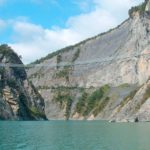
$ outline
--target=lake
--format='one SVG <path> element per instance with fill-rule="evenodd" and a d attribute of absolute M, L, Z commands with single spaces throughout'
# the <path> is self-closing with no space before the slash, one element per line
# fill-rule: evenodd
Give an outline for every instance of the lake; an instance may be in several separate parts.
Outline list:
<path fill-rule="evenodd" d="M 30 122 L 0 121 L 0 150 L 150 150 L 150 123 L 110 123 L 103 121 L 47 121 L 43 122 L 39 121 L 35 122 Z"/>

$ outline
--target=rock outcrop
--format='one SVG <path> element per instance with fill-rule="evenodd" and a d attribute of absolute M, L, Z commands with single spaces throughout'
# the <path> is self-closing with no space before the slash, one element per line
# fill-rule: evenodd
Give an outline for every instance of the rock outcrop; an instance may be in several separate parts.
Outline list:
<path fill-rule="evenodd" d="M 150 121 L 148 107 L 149 109 L 149 95 L 145 97 L 144 93 L 146 92 L 149 85 L 150 67 L 150 13 L 149 15 L 150 7 L 150 0 L 146 1 L 139 6 L 133 7 L 129 12 L 130 17 L 120 25 L 114 29 L 82 42 L 73 46 L 68 47 L 54 53 L 50 54 L 44 58 L 33 63 L 34 66 L 28 70 L 28 77 L 33 82 L 35 87 L 39 90 L 45 101 L 46 116 L 50 119 L 102 119 L 124 121 L 134 120 L 146 121 Z M 40 64 L 37 68 L 36 64 Z"/>
<path fill-rule="evenodd" d="M 145 0 L 146 4 L 145 11 L 148 12 L 150 12 L 150 1 L 148 0 L 146 2 Z"/>
<path fill-rule="evenodd" d="M 0 120 L 45 120 L 46 118 L 44 110 L 45 108 L 44 100 L 35 88 L 33 84 L 31 84 L 33 83 L 28 81 L 24 66 L 21 61 L 19 57 L 17 55 L 11 48 L 6 45 L 1 45 L 0 48 Z"/>

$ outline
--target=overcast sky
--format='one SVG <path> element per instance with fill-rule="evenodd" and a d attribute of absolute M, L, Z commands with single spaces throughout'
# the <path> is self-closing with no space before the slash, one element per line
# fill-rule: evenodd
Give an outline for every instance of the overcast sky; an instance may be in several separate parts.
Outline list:
<path fill-rule="evenodd" d="M 143 0 L 0 0 L 0 43 L 7 43 L 20 55 L 22 55 L 24 63 L 29 63 L 50 53 L 66 46 L 74 44 L 80 41 L 98 34 L 116 26 L 126 19 L 128 18 L 128 9 L 132 6 L 138 5 Z"/>

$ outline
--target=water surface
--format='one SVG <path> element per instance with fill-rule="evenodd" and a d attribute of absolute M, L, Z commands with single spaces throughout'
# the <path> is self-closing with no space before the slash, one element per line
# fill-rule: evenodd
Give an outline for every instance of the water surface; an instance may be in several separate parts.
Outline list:
<path fill-rule="evenodd" d="M 0 122 L 0 150 L 150 150 L 150 123 L 111 123 L 100 121 L 93 121 L 89 122 L 85 121 L 51 121 L 39 122 L 41 121 L 35 122 L 11 122 L 7 121 L 5 122 Z"/>

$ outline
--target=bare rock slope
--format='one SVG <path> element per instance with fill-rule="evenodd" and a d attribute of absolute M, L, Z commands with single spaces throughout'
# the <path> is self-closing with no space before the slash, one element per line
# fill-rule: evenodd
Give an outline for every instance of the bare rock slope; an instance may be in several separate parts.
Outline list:
<path fill-rule="evenodd" d="M 63 49 L 49 55 L 33 63 L 33 67 L 28 70 L 28 74 L 29 78 L 34 84 L 45 100 L 45 110 L 46 114 L 49 119 L 102 119 L 124 121 L 133 121 L 137 120 L 144 121 L 150 121 L 150 110 L 148 109 L 150 106 L 149 92 L 150 60 L 150 6 L 149 8 L 150 1 L 147 0 L 139 6 L 134 7 L 129 10 L 129 18 L 116 28 L 75 45 Z M 37 67 L 36 64 L 40 64 Z"/>

